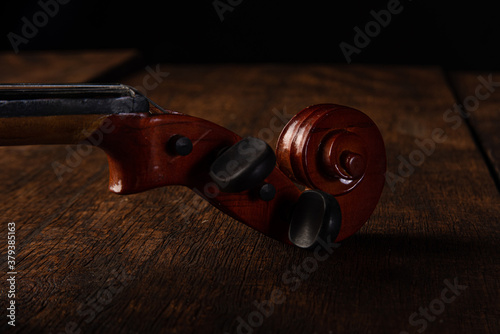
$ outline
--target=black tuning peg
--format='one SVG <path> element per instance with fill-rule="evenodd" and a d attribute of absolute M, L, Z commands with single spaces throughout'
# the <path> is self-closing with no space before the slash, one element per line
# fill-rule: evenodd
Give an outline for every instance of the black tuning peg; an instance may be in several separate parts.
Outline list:
<path fill-rule="evenodd" d="M 327 241 L 334 241 L 339 233 L 341 225 L 341 211 L 338 203 L 334 196 L 317 190 L 307 190 L 302 193 L 293 209 L 289 229 L 289 239 L 295 245 L 301 248 L 312 248 L 317 244 L 318 238 Z"/>
<path fill-rule="evenodd" d="M 260 139 L 252 137 L 247 137 L 222 152 L 211 165 L 209 174 L 212 179 L 219 187 L 221 191 L 233 193 L 248 190 L 257 186 L 265 180 L 273 170 L 276 164 L 276 157 L 272 148 L 267 143 Z"/>

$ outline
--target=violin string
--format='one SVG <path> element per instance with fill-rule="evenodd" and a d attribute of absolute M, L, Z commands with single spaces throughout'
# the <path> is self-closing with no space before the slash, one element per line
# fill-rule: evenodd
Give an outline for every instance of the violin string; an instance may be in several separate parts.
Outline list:
<path fill-rule="evenodd" d="M 162 107 L 153 101 L 148 97 L 144 95 L 138 90 L 135 88 L 131 86 L 128 86 L 133 92 L 144 97 L 148 102 L 159 110 L 163 113 L 168 114 L 168 112 Z M 153 115 L 153 114 L 150 109 L 149 113 Z"/>

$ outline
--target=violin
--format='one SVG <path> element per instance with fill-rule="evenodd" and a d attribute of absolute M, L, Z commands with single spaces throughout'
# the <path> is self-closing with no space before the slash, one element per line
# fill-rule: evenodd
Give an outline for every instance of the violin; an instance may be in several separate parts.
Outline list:
<path fill-rule="evenodd" d="M 107 155 L 109 167 L 109 190 L 117 194 L 126 195 L 171 185 L 187 186 L 224 213 L 270 237 L 301 248 L 311 249 L 322 242 L 339 242 L 357 232 L 369 218 L 378 203 L 385 182 L 386 156 L 383 140 L 378 127 L 367 115 L 353 108 L 334 104 L 322 104 L 310 106 L 297 113 L 286 125 L 280 134 L 275 152 L 264 140 L 254 137 L 242 137 L 223 127 L 206 120 L 162 108 L 132 87 L 121 84 L 103 85 L 89 84 L 67 85 L 13 84 L 0 86 L 0 146 L 25 145 L 91 145 L 102 149 Z"/>

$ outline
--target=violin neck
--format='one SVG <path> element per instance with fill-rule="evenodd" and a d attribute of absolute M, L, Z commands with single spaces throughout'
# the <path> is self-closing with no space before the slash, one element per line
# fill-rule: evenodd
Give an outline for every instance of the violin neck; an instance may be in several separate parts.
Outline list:
<path fill-rule="evenodd" d="M 102 127 L 106 127 L 106 121 L 109 116 L 115 114 L 149 113 L 149 102 L 145 97 L 129 86 L 119 84 L 107 85 L 80 84 L 75 85 L 13 84 L 15 85 L 0 85 L 0 146 L 43 144 L 76 144 L 89 137 L 93 132 Z"/>

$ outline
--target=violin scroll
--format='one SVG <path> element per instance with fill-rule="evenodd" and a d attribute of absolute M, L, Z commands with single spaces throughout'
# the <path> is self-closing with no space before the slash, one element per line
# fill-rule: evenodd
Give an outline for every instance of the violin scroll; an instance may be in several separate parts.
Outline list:
<path fill-rule="evenodd" d="M 293 117 L 283 130 L 277 143 L 277 159 L 279 167 L 289 178 L 311 189 L 317 189 L 334 197 L 336 201 L 330 201 L 318 195 L 308 195 L 309 206 L 300 204 L 303 208 L 319 206 L 323 203 L 330 203 L 334 211 L 338 204 L 342 217 L 341 227 L 337 235 L 323 234 L 325 238 L 329 236 L 339 241 L 353 234 L 368 220 L 379 200 L 385 181 L 386 159 L 384 144 L 380 133 L 374 122 L 362 112 L 352 108 L 331 104 L 321 104 L 306 108 Z M 303 215 L 295 212 L 290 225 L 290 236 L 296 235 L 296 215 Z M 316 226 L 312 230 L 319 230 Z"/>
<path fill-rule="evenodd" d="M 132 88 L 124 85 L 61 85 L 16 84 L 0 86 L 0 145 L 63 144 L 96 145 L 108 155 L 110 176 L 109 189 L 118 194 L 130 194 L 170 185 L 182 185 L 190 188 L 226 214 L 268 236 L 302 248 L 311 248 L 321 241 L 340 241 L 355 233 L 368 220 L 379 200 L 385 180 L 386 159 L 383 141 L 378 129 L 370 118 L 358 110 L 333 104 L 314 105 L 303 110 L 293 117 L 283 130 L 278 141 L 276 153 L 263 141 L 252 137 L 242 138 L 231 131 L 206 120 L 163 109 Z M 293 181 L 303 184 L 309 190 L 303 191 Z"/>

